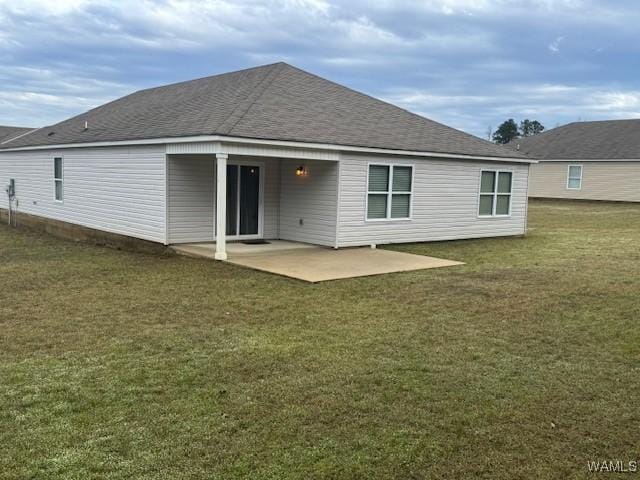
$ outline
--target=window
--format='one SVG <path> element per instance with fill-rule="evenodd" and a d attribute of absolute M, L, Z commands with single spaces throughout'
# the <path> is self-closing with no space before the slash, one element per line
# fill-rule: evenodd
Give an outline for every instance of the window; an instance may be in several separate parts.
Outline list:
<path fill-rule="evenodd" d="M 411 205 L 412 187 L 413 167 L 397 165 L 382 165 L 370 164 L 369 168 L 367 205 L 367 220 L 409 219 L 411 215 Z"/>
<path fill-rule="evenodd" d="M 512 172 L 508 171 L 493 171 L 483 170 L 481 173 L 479 204 L 479 216 L 506 216 L 510 215 L 511 196 L 512 184 Z"/>
<path fill-rule="evenodd" d="M 582 174 L 582 165 L 568 165 L 567 182 L 567 189 L 581 190 Z"/>
<path fill-rule="evenodd" d="M 54 160 L 54 184 L 55 200 L 61 202 L 63 201 L 63 159 L 60 157 L 55 157 Z"/>

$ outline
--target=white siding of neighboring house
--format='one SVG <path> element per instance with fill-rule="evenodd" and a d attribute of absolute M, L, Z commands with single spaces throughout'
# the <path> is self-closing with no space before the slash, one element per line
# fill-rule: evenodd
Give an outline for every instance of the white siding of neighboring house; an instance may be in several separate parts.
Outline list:
<path fill-rule="evenodd" d="M 518 235 L 526 233 L 528 164 L 524 164 L 435 159 L 425 159 L 354 155 L 344 155 L 340 166 L 340 204 L 338 222 L 338 247 L 375 244 L 433 241 L 472 238 Z M 411 220 L 384 221 L 366 221 L 367 173 L 369 163 L 414 165 L 413 215 Z M 481 172 L 484 168 L 513 171 L 512 203 L 511 216 L 503 218 L 478 218 L 478 198 Z"/>
<path fill-rule="evenodd" d="M 281 164 L 280 211 L 280 239 L 295 241 L 335 247 L 338 182 L 338 163 L 329 161 L 307 161 L 283 160 Z M 301 164 L 305 166 L 308 172 L 308 176 L 296 176 L 296 170 Z"/>
<path fill-rule="evenodd" d="M 550 162 L 541 162 L 531 166 L 529 197 L 554 198 L 640 202 L 640 161 L 620 162 L 611 161 L 601 162 L 594 161 Z M 568 165 L 582 165 L 582 185 L 580 190 L 567 189 Z"/>
<path fill-rule="evenodd" d="M 18 211 L 100 230 L 158 242 L 165 242 L 165 146 L 131 146 L 129 147 L 79 148 L 59 150 L 37 150 L 17 152 L 0 152 L 0 208 L 7 209 L 8 201 L 4 188 L 12 177 L 16 182 L 16 195 L 19 202 Z M 56 202 L 54 198 L 54 159 L 57 155 L 64 157 L 64 202 Z"/>
<path fill-rule="evenodd" d="M 215 155 L 168 155 L 169 176 L 168 183 L 169 208 L 168 229 L 169 243 L 190 243 L 215 241 Z M 278 238 L 279 218 L 280 160 L 275 159 L 229 156 L 228 164 L 238 161 L 248 164 L 254 163 L 263 168 L 264 180 L 262 184 L 264 188 L 263 199 L 263 237 L 269 239 Z"/>

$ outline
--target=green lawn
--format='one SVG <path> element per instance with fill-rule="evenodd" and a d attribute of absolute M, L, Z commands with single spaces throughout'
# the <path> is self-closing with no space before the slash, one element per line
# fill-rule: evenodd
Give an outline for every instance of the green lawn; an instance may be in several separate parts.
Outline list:
<path fill-rule="evenodd" d="M 465 261 L 465 266 L 347 280 L 313 285 L 220 263 L 181 257 L 143 255 L 77 244 L 0 227 L 0 479 L 23 479 L 327 478 L 586 478 L 588 459 L 635 460 L 640 456 L 640 205 L 556 202 L 534 202 L 530 207 L 530 234 L 526 237 L 397 246 L 399 250 Z"/>

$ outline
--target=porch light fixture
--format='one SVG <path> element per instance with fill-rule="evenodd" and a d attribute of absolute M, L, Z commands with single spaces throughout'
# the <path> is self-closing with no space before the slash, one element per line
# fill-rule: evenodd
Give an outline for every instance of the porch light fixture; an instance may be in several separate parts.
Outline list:
<path fill-rule="evenodd" d="M 308 172 L 305 166 L 302 165 L 298 167 L 295 172 L 296 174 L 296 176 L 307 176 L 308 174 Z"/>

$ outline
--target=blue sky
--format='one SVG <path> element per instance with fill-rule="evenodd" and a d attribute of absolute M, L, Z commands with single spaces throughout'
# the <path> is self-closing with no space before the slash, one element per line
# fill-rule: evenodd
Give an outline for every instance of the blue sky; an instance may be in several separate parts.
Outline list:
<path fill-rule="evenodd" d="M 279 61 L 283 61 L 482 137 L 508 117 L 538 119 L 549 128 L 572 121 L 640 117 L 640 7 L 635 0 L 609 1 L 583 0 L 386 0 L 368 1 L 290 0 L 138 1 L 0 0 L 0 124 L 34 126 L 51 124 L 138 89 Z"/>

